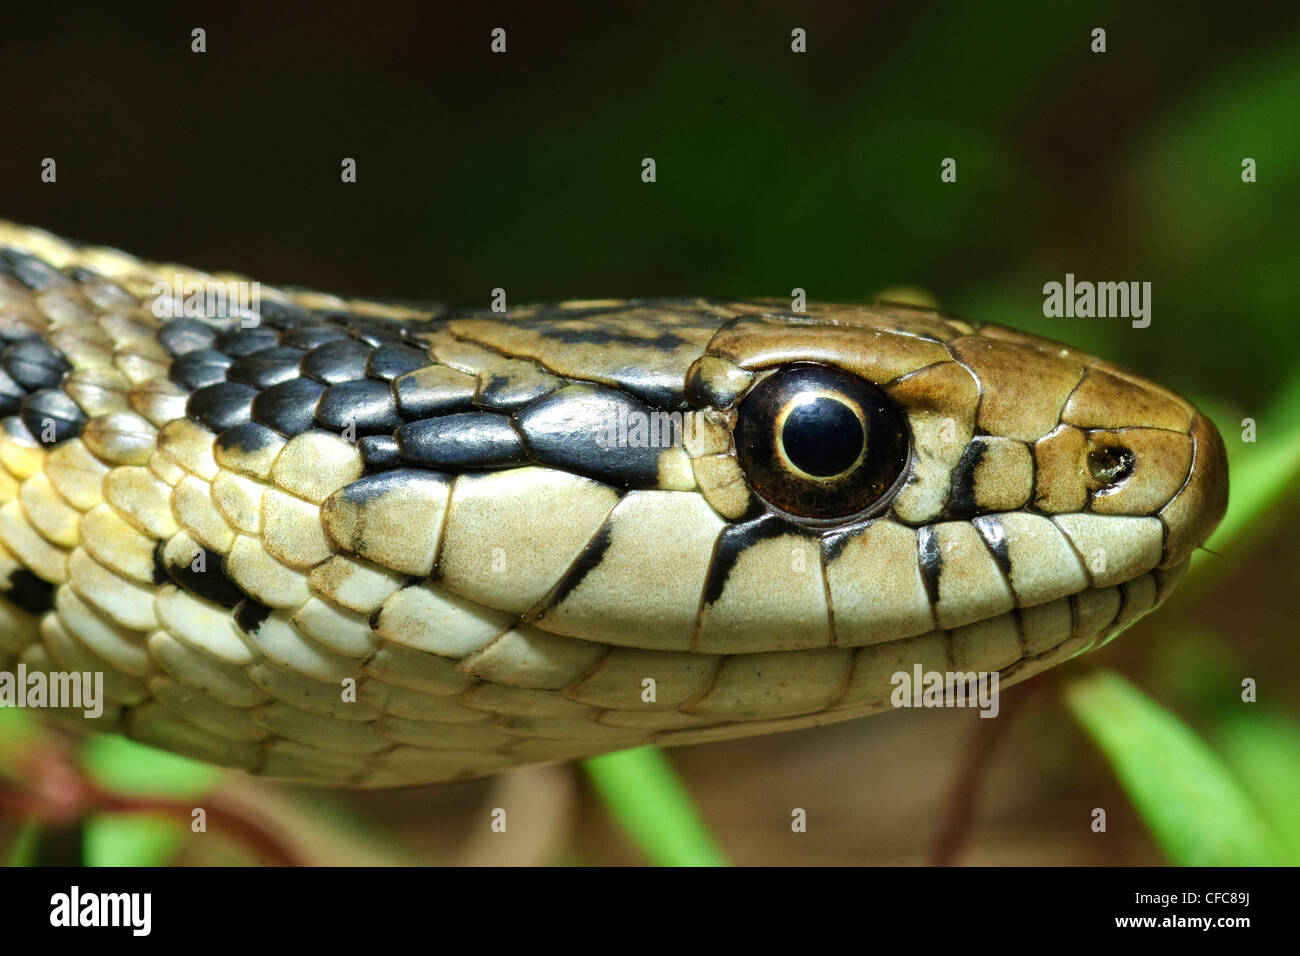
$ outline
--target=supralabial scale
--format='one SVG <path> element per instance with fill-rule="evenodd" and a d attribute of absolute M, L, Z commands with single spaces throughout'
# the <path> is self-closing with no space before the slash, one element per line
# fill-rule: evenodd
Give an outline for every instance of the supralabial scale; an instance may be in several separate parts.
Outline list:
<path fill-rule="evenodd" d="M 815 305 L 792 315 L 788 303 L 691 299 L 569 302 L 491 312 L 398 306 L 261 286 L 260 314 L 158 318 L 159 285 L 237 281 L 64 241 L 38 230 L 0 223 L 0 672 L 103 672 L 104 713 L 96 720 L 68 710 L 52 717 L 258 774 L 318 784 L 375 787 L 457 779 L 649 743 L 676 745 L 805 727 L 888 710 L 896 672 L 998 672 L 1002 688 L 1107 641 L 1164 600 L 1226 509 L 1224 447 L 1212 423 L 1176 394 L 1095 357 L 1031 335 L 905 305 Z"/>

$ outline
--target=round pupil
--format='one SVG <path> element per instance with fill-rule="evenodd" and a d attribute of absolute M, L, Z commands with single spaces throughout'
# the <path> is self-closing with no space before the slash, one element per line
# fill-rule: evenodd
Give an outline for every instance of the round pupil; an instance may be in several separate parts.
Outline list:
<path fill-rule="evenodd" d="M 863 450 L 865 439 L 862 424 L 852 410 L 841 402 L 825 397 L 817 397 L 794 407 L 785 420 L 781 438 L 785 453 L 790 462 L 806 473 L 818 477 L 832 477 L 843 473 L 857 461 Z"/>

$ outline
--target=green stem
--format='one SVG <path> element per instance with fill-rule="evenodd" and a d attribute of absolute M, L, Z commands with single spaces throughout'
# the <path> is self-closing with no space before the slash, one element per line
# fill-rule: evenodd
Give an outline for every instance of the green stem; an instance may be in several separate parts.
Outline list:
<path fill-rule="evenodd" d="M 721 866 L 729 863 L 713 839 L 692 800 L 663 753 L 655 747 L 640 747 L 585 760 L 583 764 L 595 790 L 613 816 L 653 864 L 664 866 Z"/>

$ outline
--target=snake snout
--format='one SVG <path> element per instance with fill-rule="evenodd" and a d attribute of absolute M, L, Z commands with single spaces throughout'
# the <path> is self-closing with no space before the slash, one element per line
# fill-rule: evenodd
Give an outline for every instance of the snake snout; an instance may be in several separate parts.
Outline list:
<path fill-rule="evenodd" d="M 1188 559 L 1192 551 L 1207 541 L 1225 514 L 1228 501 L 1228 470 L 1226 452 L 1222 439 L 1215 425 L 1204 414 L 1196 413 L 1191 429 L 1192 457 L 1186 480 L 1169 502 L 1158 512 L 1166 531 L 1164 559 L 1160 566 L 1165 569 L 1179 564 Z"/>
<path fill-rule="evenodd" d="M 1061 428 L 1053 434 L 1054 448 L 1075 463 L 1071 472 L 1082 477 L 1084 488 L 1074 487 L 1075 501 L 1087 500 L 1084 510 L 1094 514 L 1159 518 L 1163 540 L 1159 569 L 1178 567 L 1209 537 L 1225 512 L 1227 500 L 1227 463 L 1222 439 L 1211 421 L 1192 404 L 1170 390 L 1101 360 L 1088 365 L 1061 411 Z"/>

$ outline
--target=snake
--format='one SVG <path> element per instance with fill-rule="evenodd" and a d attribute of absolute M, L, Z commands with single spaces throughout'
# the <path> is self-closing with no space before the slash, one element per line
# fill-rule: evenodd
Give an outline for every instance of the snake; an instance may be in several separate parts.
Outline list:
<path fill-rule="evenodd" d="M 1167 599 L 1227 508 L 1225 447 L 1213 423 L 1184 398 L 1117 365 L 1045 338 L 910 303 L 830 304 L 696 298 L 595 300 L 481 308 L 352 298 L 158 262 L 0 222 L 0 672 L 102 675 L 103 712 L 93 718 L 62 701 L 41 714 L 77 731 L 115 733 L 199 760 L 304 785 L 375 788 L 459 780 L 645 745 L 678 746 L 816 726 L 897 709 L 898 674 L 997 674 L 1002 688 L 1103 645 Z"/>

